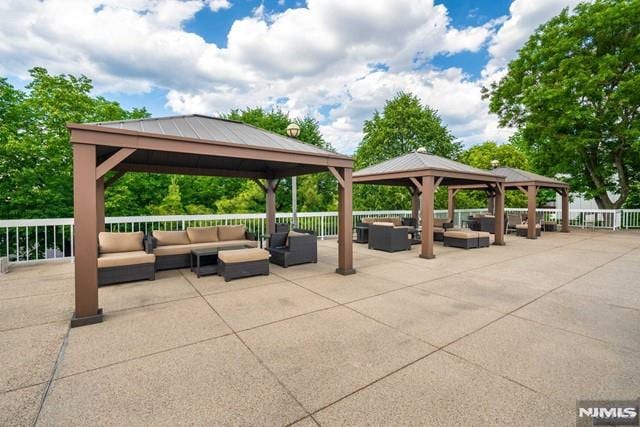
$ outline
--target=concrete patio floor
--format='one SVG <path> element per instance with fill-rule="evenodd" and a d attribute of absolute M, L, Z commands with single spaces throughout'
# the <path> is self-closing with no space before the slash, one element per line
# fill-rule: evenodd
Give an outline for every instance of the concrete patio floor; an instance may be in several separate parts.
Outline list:
<path fill-rule="evenodd" d="M 68 330 L 73 307 L 73 267 L 68 262 L 15 267 L 0 280 L 0 425 L 172 425 L 181 424 L 246 425 L 373 425 L 428 424 L 573 425 L 576 399 L 637 399 L 640 381 L 640 233 L 575 230 L 568 234 L 546 233 L 536 241 L 507 235 L 507 246 L 467 251 L 436 246 L 436 260 L 419 259 L 417 245 L 409 252 L 389 254 L 354 244 L 356 276 L 336 276 L 337 243 L 333 240 L 319 242 L 319 263 L 285 269 L 272 265 L 272 275 L 227 282 L 215 276 L 198 279 L 187 270 L 160 272 L 154 282 L 141 282 L 100 288 L 100 301 L 105 313 L 104 323 Z"/>

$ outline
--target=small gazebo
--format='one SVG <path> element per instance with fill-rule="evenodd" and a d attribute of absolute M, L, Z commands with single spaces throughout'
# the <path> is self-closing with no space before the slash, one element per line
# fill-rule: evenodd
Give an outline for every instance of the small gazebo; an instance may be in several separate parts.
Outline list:
<path fill-rule="evenodd" d="M 353 176 L 353 182 L 359 184 L 371 184 L 401 186 L 408 188 L 412 196 L 412 215 L 417 219 L 419 209 L 422 227 L 421 250 L 420 257 L 429 259 L 434 258 L 433 222 L 434 208 L 434 193 L 440 185 L 450 187 L 459 187 L 467 185 L 488 188 L 496 195 L 495 210 L 495 236 L 494 245 L 504 245 L 504 192 L 503 185 L 505 178 L 489 171 L 476 168 L 445 158 L 428 154 L 420 150 L 390 159 L 355 172 Z M 454 210 L 453 199 L 449 196 L 449 217 L 453 219 Z M 420 195 L 422 195 L 422 203 L 420 208 Z"/>
<path fill-rule="evenodd" d="M 141 172 L 249 178 L 259 181 L 266 194 L 266 215 L 268 232 L 275 232 L 276 201 L 275 193 L 279 180 L 286 177 L 329 171 L 336 177 L 339 187 L 338 274 L 353 274 L 352 235 L 352 174 L 353 162 L 350 157 L 338 154 L 239 122 L 200 115 L 187 115 L 170 117 L 88 124 L 69 124 L 73 154 L 75 239 L 75 311 L 71 326 L 100 322 L 103 318 L 98 299 L 97 233 L 104 230 L 104 189 L 128 172 Z M 111 171 L 116 172 L 105 181 L 106 174 Z"/>
<path fill-rule="evenodd" d="M 552 189 L 562 196 L 562 209 L 561 232 L 569 232 L 569 186 L 567 183 L 531 172 L 509 167 L 498 167 L 490 171 L 496 175 L 506 177 L 504 184 L 505 190 L 518 190 L 527 195 L 528 218 L 536 218 L 536 199 L 539 189 L 544 188 Z M 449 188 L 450 196 L 451 200 L 459 189 L 487 189 L 479 185 L 464 185 Z M 527 238 L 532 239 L 536 239 L 536 225 L 535 221 L 528 221 Z M 489 211 L 492 211 L 495 203 L 495 196 L 491 191 L 487 191 Z"/>

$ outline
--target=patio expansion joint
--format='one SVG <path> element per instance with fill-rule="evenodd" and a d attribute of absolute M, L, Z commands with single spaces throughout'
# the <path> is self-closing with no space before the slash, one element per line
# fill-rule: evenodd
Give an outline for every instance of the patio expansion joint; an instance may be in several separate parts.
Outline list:
<path fill-rule="evenodd" d="M 58 353 L 53 366 L 48 380 L 44 383 L 45 385 L 37 410 L 36 414 L 33 421 L 32 426 L 36 426 L 41 413 L 55 378 L 56 373 L 61 362 L 64 357 L 64 351 L 68 343 L 68 339 L 70 331 L 68 326 L 62 341 Z"/>
<path fill-rule="evenodd" d="M 233 335 L 242 343 L 258 362 L 277 382 L 287 394 L 307 415 L 301 418 L 311 417 L 317 424 L 317 421 L 313 418 L 311 413 L 295 396 L 285 385 L 281 380 L 265 363 L 254 351 L 240 336 L 238 332 L 224 319 L 205 297 L 200 291 L 184 273 L 181 270 L 180 273 L 200 296 L 202 299 L 209 307 L 222 321 L 232 332 Z M 297 420 L 293 422 L 300 421 Z"/>

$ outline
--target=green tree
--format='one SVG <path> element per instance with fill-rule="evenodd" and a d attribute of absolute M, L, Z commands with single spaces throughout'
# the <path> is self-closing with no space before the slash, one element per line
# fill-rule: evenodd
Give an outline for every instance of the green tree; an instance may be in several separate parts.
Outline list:
<path fill-rule="evenodd" d="M 500 116 L 500 124 L 520 127 L 523 142 L 532 154 L 533 165 L 538 172 L 552 176 L 558 173 L 569 173 L 572 189 L 593 197 L 600 208 L 620 208 L 629 195 L 631 182 L 638 177 L 640 166 L 640 64 L 640 0 L 597 0 L 592 3 L 579 4 L 571 14 L 567 9 L 537 29 L 519 52 L 519 57 L 509 64 L 507 75 L 498 83 L 484 90 L 484 95 L 490 97 L 490 110 Z M 618 194 L 618 200 L 611 200 L 606 191 Z"/>
<path fill-rule="evenodd" d="M 26 87 L 26 91 L 17 90 L 7 83 L 6 79 L 0 79 L 0 200 L 0 218 L 39 218 L 71 216 L 73 211 L 72 156 L 66 122 L 89 122 L 135 118 L 148 116 L 145 109 L 124 110 L 117 103 L 89 95 L 92 89 L 91 81 L 86 76 L 51 75 L 43 68 L 30 69 L 32 80 Z"/>
<path fill-rule="evenodd" d="M 468 165 L 482 169 L 490 169 L 493 160 L 497 160 L 500 166 L 508 167 L 512 167 L 524 170 L 530 170 L 528 159 L 525 154 L 512 144 L 505 144 L 499 145 L 492 141 L 488 141 L 481 144 L 473 146 L 462 152 L 459 157 L 459 161 Z M 486 192 L 480 191 L 460 191 L 456 197 L 456 206 L 461 209 L 468 208 L 478 208 L 487 206 L 487 199 Z M 526 207 L 527 203 L 526 196 L 519 191 L 507 191 L 505 198 L 505 206 L 510 207 Z"/>
<path fill-rule="evenodd" d="M 292 119 L 288 114 L 279 109 L 267 111 L 261 108 L 249 108 L 242 110 L 233 110 L 223 117 L 228 119 L 240 121 L 278 134 L 285 135 L 287 126 L 292 122 L 298 124 L 300 130 L 299 141 L 331 151 L 335 151 L 331 145 L 324 140 L 320 131 L 318 122 L 310 117 Z M 335 205 L 337 197 L 337 183 L 330 173 L 322 173 L 298 177 L 298 211 L 321 211 L 332 209 Z M 264 194 L 252 181 L 243 182 L 242 188 L 215 203 L 218 212 L 264 212 Z M 278 211 L 291 211 L 291 178 L 282 180 L 278 187 L 276 198 Z M 238 207 L 235 211 L 234 206 Z"/>
<path fill-rule="evenodd" d="M 451 133 L 442 123 L 436 111 L 421 103 L 417 97 L 409 93 L 400 92 L 392 99 L 386 102 L 382 113 L 376 111 L 371 119 L 365 121 L 363 129 L 364 136 L 355 153 L 356 168 L 360 169 L 416 150 L 421 147 L 426 148 L 429 153 L 453 159 L 457 158 L 461 151 L 461 144 L 455 141 Z M 355 208 L 359 210 L 380 209 L 408 209 L 411 198 L 408 192 L 383 186 L 365 185 L 356 185 L 354 191 Z M 441 203 L 442 197 L 436 196 L 436 206 Z M 444 199 L 446 206 L 446 195 Z"/>

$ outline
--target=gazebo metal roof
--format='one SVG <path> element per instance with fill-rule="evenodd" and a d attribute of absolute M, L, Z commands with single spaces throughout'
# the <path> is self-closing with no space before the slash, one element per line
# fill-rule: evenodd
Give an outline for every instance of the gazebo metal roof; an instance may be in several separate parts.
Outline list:
<path fill-rule="evenodd" d="M 333 152 L 239 122 L 200 115 L 188 115 L 134 120 L 68 125 L 73 143 L 96 145 L 98 164 L 109 158 L 122 147 L 134 150 L 112 169 L 118 171 L 167 173 L 258 178 L 277 178 L 326 171 L 327 167 L 352 167 L 352 161 L 350 157 Z"/>
<path fill-rule="evenodd" d="M 510 167 L 501 167 L 491 170 L 494 174 L 506 177 L 505 186 L 525 185 L 528 183 L 534 183 L 539 186 L 545 187 L 560 188 L 568 187 L 568 184 L 559 180 L 519 169 Z"/>
<path fill-rule="evenodd" d="M 355 183 L 363 183 L 393 185 L 411 185 L 411 179 L 424 176 L 435 176 L 442 178 L 441 185 L 458 185 L 476 183 L 490 183 L 503 182 L 505 178 L 489 171 L 476 168 L 446 158 L 419 152 L 414 152 L 390 159 L 355 172 L 353 176 Z"/>
<path fill-rule="evenodd" d="M 263 148 L 345 157 L 309 144 L 252 126 L 243 122 L 197 114 L 179 116 L 93 123 L 94 125 L 111 128 L 184 138 L 196 139 L 206 142 L 212 141 L 244 145 Z"/>

